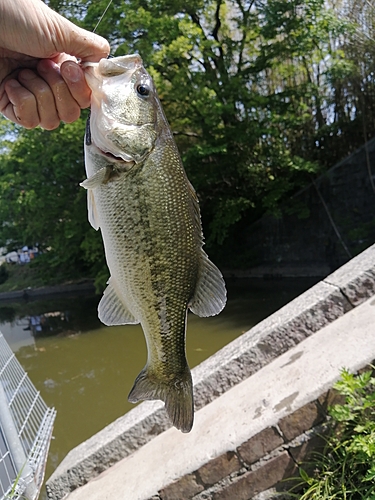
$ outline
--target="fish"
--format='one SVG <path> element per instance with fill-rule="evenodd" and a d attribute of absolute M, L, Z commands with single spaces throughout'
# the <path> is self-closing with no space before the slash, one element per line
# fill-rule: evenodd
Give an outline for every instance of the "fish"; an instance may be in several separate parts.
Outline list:
<path fill-rule="evenodd" d="M 91 110 L 85 137 L 85 165 L 87 177 L 81 184 L 87 191 L 88 219 L 94 229 L 101 231 L 110 278 L 98 306 L 98 318 L 106 325 L 141 324 L 147 344 L 147 363 L 136 379 L 128 397 L 129 402 L 159 399 L 164 401 L 166 412 L 173 425 L 184 433 L 192 429 L 194 417 L 193 384 L 185 349 L 187 314 L 188 310 L 203 318 L 220 313 L 225 306 L 227 294 L 224 280 L 220 271 L 209 259 L 203 248 L 204 242 L 198 198 L 186 175 L 180 156 L 153 81 L 138 53 L 83 64 L 86 80 L 91 90 Z"/>

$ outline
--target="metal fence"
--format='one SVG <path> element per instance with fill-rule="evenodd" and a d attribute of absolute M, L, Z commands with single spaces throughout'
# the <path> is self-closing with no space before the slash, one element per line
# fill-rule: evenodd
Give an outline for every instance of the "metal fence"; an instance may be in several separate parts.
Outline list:
<path fill-rule="evenodd" d="M 10 348 L 2 334 L 0 332 L 0 500 L 8 498 L 34 500 L 38 497 L 43 480 L 49 446 L 52 435 L 53 424 L 56 414 L 54 409 L 48 408 Z"/>

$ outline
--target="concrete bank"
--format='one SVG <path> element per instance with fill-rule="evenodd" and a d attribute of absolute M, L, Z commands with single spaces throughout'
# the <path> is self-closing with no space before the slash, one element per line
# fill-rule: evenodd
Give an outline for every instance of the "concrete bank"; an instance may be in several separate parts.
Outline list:
<path fill-rule="evenodd" d="M 212 498 L 216 500 L 245 500 L 291 476 L 296 470 L 295 459 L 301 455 L 301 445 L 308 441 L 309 436 L 302 434 L 313 424 L 317 425 L 324 420 L 324 403 L 327 398 L 327 392 L 338 378 L 343 366 L 354 372 L 375 359 L 375 299 L 373 298 L 305 340 L 197 412 L 193 431 L 187 436 L 172 428 L 159 435 L 137 451 L 68 496 L 68 500 L 107 500 L 115 498 L 119 500 L 146 500 L 156 496 L 164 500 L 180 500 Z"/>
<path fill-rule="evenodd" d="M 318 332 L 332 324 L 375 294 L 375 244 L 306 292 L 244 334 L 193 370 L 195 388 L 196 410 L 203 409 L 217 398 L 266 367 L 280 356 Z M 134 456 L 135 452 L 151 441 L 170 427 L 163 410 L 163 404 L 159 402 L 145 402 L 134 409 L 70 452 L 47 482 L 48 499 L 59 500 L 126 457 Z M 192 443 L 201 413 L 197 412 L 197 423 L 189 436 L 181 436 Z M 209 432 L 212 441 L 221 441 L 221 431 L 214 439 L 215 433 Z M 205 456 L 208 461 L 221 451 L 212 451 Z M 255 421 L 251 412 L 247 414 L 251 426 Z M 150 473 L 143 468 L 143 482 L 145 475 L 149 481 Z M 294 404 L 302 404 L 299 399 L 295 398 Z M 180 433 L 171 429 L 175 437 Z M 288 409 L 292 412 L 294 407 L 289 404 Z M 102 496 L 103 500 L 112 496 Z M 212 445 L 219 446 L 219 442 Z"/>

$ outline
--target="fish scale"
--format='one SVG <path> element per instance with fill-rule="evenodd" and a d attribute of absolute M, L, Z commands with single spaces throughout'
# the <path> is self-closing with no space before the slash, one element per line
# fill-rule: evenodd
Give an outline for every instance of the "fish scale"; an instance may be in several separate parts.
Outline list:
<path fill-rule="evenodd" d="M 87 179 L 82 184 L 88 191 L 88 207 L 89 219 L 94 228 L 101 230 L 107 262 L 111 276 L 98 308 L 101 321 L 107 325 L 141 323 L 146 340 L 148 352 L 147 364 L 136 379 L 128 400 L 134 402 L 146 399 L 162 399 L 173 424 L 184 432 L 190 431 L 193 424 L 193 395 L 191 374 L 187 363 L 185 351 L 186 321 L 188 308 L 198 315 L 207 316 L 219 313 L 225 305 L 226 291 L 221 273 L 209 260 L 202 248 L 203 239 L 198 202 L 194 191 L 185 174 L 178 151 L 151 78 L 144 68 L 139 55 L 117 57 L 86 66 L 86 79 L 92 91 L 90 134 L 86 137 L 85 156 Z"/>

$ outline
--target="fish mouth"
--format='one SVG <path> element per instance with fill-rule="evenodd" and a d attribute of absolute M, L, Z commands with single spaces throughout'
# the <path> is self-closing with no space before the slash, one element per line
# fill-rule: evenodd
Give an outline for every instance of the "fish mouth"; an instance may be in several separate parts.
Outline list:
<path fill-rule="evenodd" d="M 89 116 L 86 123 L 85 141 L 85 145 L 90 147 L 94 149 L 97 154 L 99 154 L 112 162 L 121 163 L 129 163 L 129 160 L 126 160 L 120 156 L 116 156 L 116 155 L 108 151 L 105 151 L 99 148 L 94 142 L 92 138 L 90 124 L 90 114 Z"/>
<path fill-rule="evenodd" d="M 95 153 L 100 155 L 106 158 L 112 165 L 112 167 L 106 166 L 112 169 L 111 174 L 108 180 L 114 180 L 118 178 L 119 174 L 129 172 L 133 168 L 136 163 L 134 160 L 124 160 L 123 158 L 116 156 L 110 152 L 106 152 L 102 150 L 92 143 L 90 147 L 94 147 Z"/>
<path fill-rule="evenodd" d="M 101 154 L 110 159 L 113 161 L 125 163 L 125 162 L 122 158 L 118 157 L 117 157 L 111 153 L 105 152 L 101 150 L 99 150 Z"/>
<path fill-rule="evenodd" d="M 97 152 L 108 159 L 113 162 L 120 163 L 128 163 L 130 162 L 125 160 L 121 157 L 117 156 L 112 153 L 104 151 L 99 148 L 94 144 L 93 143 L 91 144 L 95 147 L 96 151 Z"/>
<path fill-rule="evenodd" d="M 85 62 L 81 63 L 81 66 L 84 71 L 87 84 L 93 90 L 94 90 L 101 86 L 103 79 L 122 75 L 124 78 L 123 83 L 129 81 L 133 73 L 138 69 L 143 67 L 143 63 L 141 57 L 137 54 L 130 55 L 122 56 L 113 59 L 104 58 L 97 62 Z"/>

